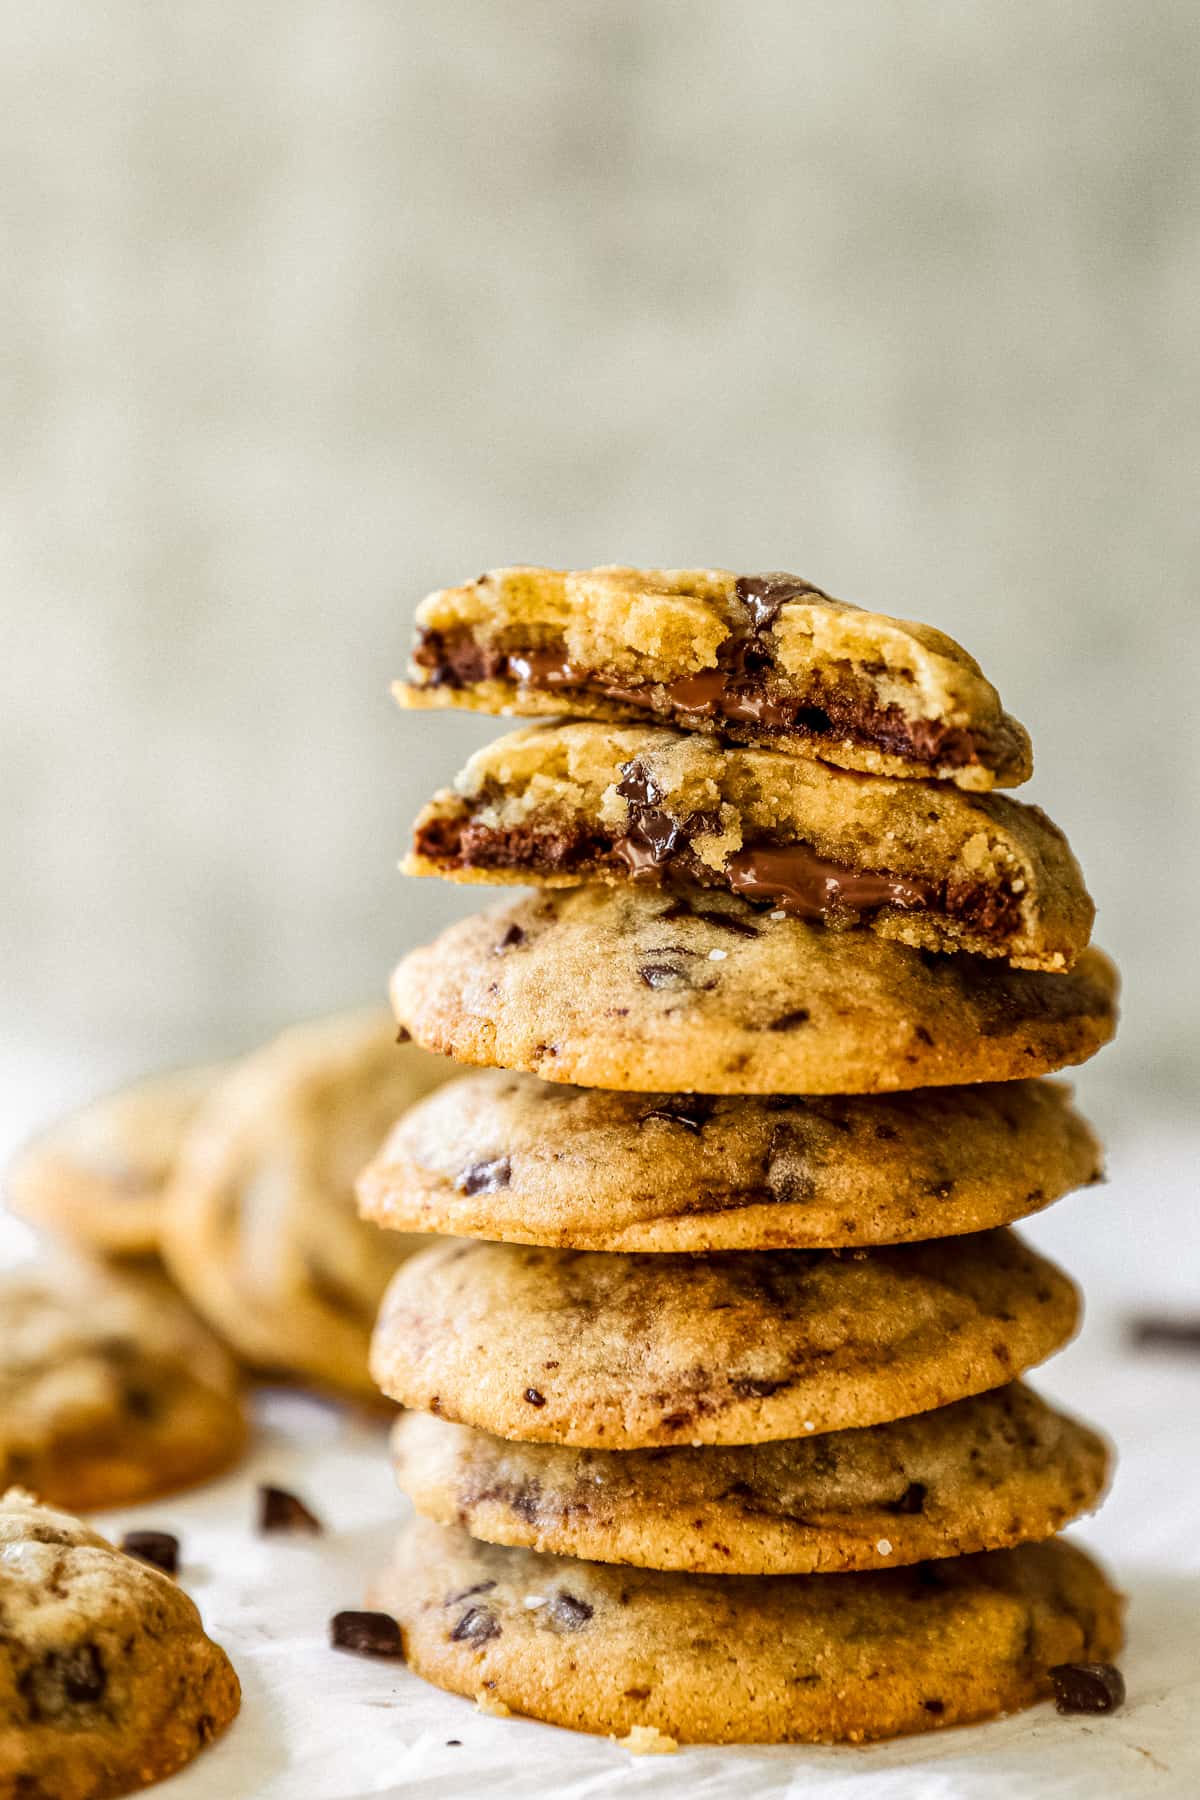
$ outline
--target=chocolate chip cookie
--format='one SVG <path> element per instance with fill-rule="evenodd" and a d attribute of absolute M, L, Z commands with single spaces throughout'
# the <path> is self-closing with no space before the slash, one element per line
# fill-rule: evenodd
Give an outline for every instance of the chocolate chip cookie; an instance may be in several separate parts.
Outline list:
<path fill-rule="evenodd" d="M 173 1580 L 155 1568 L 122 1553 L 77 1520 L 44 1507 L 16 1489 L 0 1499 L 0 1791 L 5 1800 L 107 1800 L 164 1779 L 191 1761 L 235 1719 L 241 1701 L 238 1679 L 224 1652 L 206 1634 L 195 1605 Z"/>
<path fill-rule="evenodd" d="M 743 1446 L 609 1451 L 513 1442 L 423 1413 L 402 1413 L 393 1431 L 393 1460 L 398 1482 L 422 1514 L 488 1541 L 619 1564 L 722 1574 L 830 1573 L 878 1568 L 999 1548 L 1048 1536 L 1099 1501 L 1107 1474 L 1107 1448 L 1093 1431 L 1050 1408 L 1020 1382 L 906 1419 L 859 1429 Z"/>
<path fill-rule="evenodd" d="M 19 1482 L 53 1503 L 79 1511 L 128 1504 L 212 1477 L 237 1459 L 247 1435 L 236 1370 L 230 1357 L 159 1276 L 63 1262 L 17 1268 L 0 1275 L 0 1488 Z"/>
<path fill-rule="evenodd" d="M 708 1257 L 609 1254 L 449 1241 L 415 1255 L 397 1272 L 385 1296 L 372 1346 L 372 1371 L 383 1392 L 404 1404 L 511 1439 L 623 1450 L 662 1445 L 745 1444 L 879 1423 L 927 1410 L 1005 1383 L 1061 1346 L 1075 1330 L 1080 1302 L 1072 1282 L 1006 1230 L 934 1242 L 851 1252 L 801 1251 L 721 1253 Z"/>
<path fill-rule="evenodd" d="M 464 1062 L 525 1070 L 555 1081 L 622 1090 L 733 1093 L 863 1093 L 1013 1079 L 1084 1061 L 1109 1040 L 1115 1028 L 1116 975 L 1104 954 L 1089 948 L 1066 975 L 1019 971 L 987 958 L 936 955 L 866 933 L 841 933 L 779 912 L 765 913 L 732 894 L 592 887 L 547 892 L 461 921 L 403 960 L 392 979 L 395 1016 L 418 1043 Z"/>
<path fill-rule="evenodd" d="M 1002 796 L 968 794 L 953 786 L 863 776 L 775 751 L 722 746 L 713 738 L 659 728 L 569 724 L 531 727 L 503 737 L 476 753 L 451 789 L 441 791 L 417 818 L 406 873 L 471 881 L 570 886 L 589 881 L 717 888 L 842 930 L 865 925 L 885 937 L 932 950 L 964 951 L 1005 959 L 1016 967 L 1056 971 L 1070 967 L 1089 940 L 1094 909 L 1064 835 L 1039 809 Z"/>
<path fill-rule="evenodd" d="M 552 1084 L 518 1073 L 483 1069 L 445 1086 L 404 1114 L 358 1182 L 363 1215 L 390 1229 L 594 1250 L 687 1252 L 839 1247 L 946 1237 L 1014 1222 L 1102 1175 L 1100 1147 L 1061 1083 L 1031 1080 L 866 1097 L 725 1096 L 617 1093 Z"/>
<path fill-rule="evenodd" d="M 1022 783 L 1033 767 L 1028 734 L 1002 708 L 996 690 L 961 646 L 934 628 L 862 610 L 785 573 L 741 576 L 725 570 L 645 570 L 611 567 L 575 572 L 516 566 L 494 570 L 462 586 L 433 593 L 418 609 L 416 641 L 406 683 L 397 684 L 396 695 L 405 706 L 457 706 L 485 712 L 663 722 L 878 774 L 948 779 L 962 787 L 983 790 Z"/>
<path fill-rule="evenodd" d="M 23 1149 L 6 1172 L 5 1185 L 10 1206 L 36 1226 L 88 1250 L 115 1257 L 146 1257 L 158 1252 L 162 1192 L 187 1127 L 223 1069 L 207 1065 L 159 1074 L 92 1103 L 40 1134 Z"/>
<path fill-rule="evenodd" d="M 234 1068 L 212 1093 L 184 1142 L 166 1196 L 162 1250 L 172 1275 L 199 1310 L 251 1366 L 374 1397 L 366 1366 L 370 1325 L 387 1280 L 412 1244 L 378 1231 L 358 1219 L 353 1180 L 398 1113 L 452 1072 L 450 1066 L 395 1042 L 395 1025 L 373 1010 L 296 1027 Z"/>
<path fill-rule="evenodd" d="M 419 1520 L 402 1534 L 391 1565 L 375 1583 L 370 1602 L 397 1617 L 409 1666 L 435 1684 L 561 1726 L 606 1735 L 652 1730 L 680 1742 L 859 1742 L 979 1720 L 1033 1704 L 1051 1692 L 1049 1669 L 1064 1662 L 1109 1659 L 1120 1645 L 1122 1603 L 1099 1568 L 1079 1550 L 1058 1541 L 872 1573 L 820 1576 L 685 1575 L 587 1562 L 483 1544 L 459 1530 Z"/>

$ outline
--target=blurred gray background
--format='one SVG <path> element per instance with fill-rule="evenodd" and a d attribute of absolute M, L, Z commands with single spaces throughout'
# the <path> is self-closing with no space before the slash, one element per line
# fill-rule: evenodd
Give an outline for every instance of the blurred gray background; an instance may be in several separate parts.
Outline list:
<path fill-rule="evenodd" d="M 396 954 L 481 897 L 395 875 L 410 815 L 493 725 L 395 714 L 387 696 L 422 591 L 503 561 L 700 563 L 796 569 L 847 598 L 937 623 L 971 647 L 1036 739 L 1035 797 L 1071 831 L 1128 982 L 1123 1042 L 1084 1078 L 1117 1108 L 1185 1101 L 1194 1071 L 1200 971 L 1192 924 L 1200 862 L 1196 739 L 1200 21 L 1191 6 L 973 0 L 945 4 L 471 0 L 205 0 L 204 5 L 17 0 L 0 11 L 0 494 L 3 1086 L 83 1087 L 135 1066 L 246 1042 L 286 1019 L 379 991 Z"/>

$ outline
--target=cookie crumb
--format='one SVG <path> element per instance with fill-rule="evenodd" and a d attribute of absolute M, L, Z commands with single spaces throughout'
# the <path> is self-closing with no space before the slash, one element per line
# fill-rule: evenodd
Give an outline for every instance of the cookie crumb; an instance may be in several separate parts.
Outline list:
<path fill-rule="evenodd" d="M 676 1740 L 652 1726 L 635 1725 L 626 1736 L 615 1740 L 622 1747 L 628 1750 L 632 1756 L 655 1755 L 676 1753 L 680 1747 Z"/>
<path fill-rule="evenodd" d="M 476 1706 L 478 1710 L 490 1716 L 498 1718 L 512 1717 L 512 1711 L 504 1702 L 485 1688 L 479 1688 L 474 1697 Z"/>

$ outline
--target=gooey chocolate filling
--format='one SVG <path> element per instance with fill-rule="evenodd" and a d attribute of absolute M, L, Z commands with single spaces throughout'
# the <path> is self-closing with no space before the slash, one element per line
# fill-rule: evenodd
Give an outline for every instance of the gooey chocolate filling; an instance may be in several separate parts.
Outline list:
<path fill-rule="evenodd" d="M 526 689 L 561 694 L 565 700 L 600 696 L 639 713 L 667 719 L 688 727 L 717 724 L 733 738 L 759 742 L 783 733 L 814 738 L 846 738 L 863 746 L 930 766 L 962 767 L 985 759 L 992 748 L 991 735 L 926 719 L 910 719 L 895 705 L 879 706 L 867 696 L 839 693 L 835 685 L 815 686 L 802 698 L 773 691 L 771 652 L 762 640 L 785 601 L 821 592 L 788 576 L 749 576 L 738 579 L 737 594 L 745 610 L 745 625 L 721 645 L 718 667 L 667 683 L 620 685 L 570 663 L 561 644 L 523 651 L 483 645 L 467 633 L 422 632 L 412 655 L 416 664 L 427 671 L 429 685 L 462 688 L 490 680 L 506 680 Z"/>
<path fill-rule="evenodd" d="M 638 880 L 667 883 L 674 879 L 705 887 L 724 887 L 749 899 L 809 920 L 838 923 L 876 915 L 883 908 L 938 913 L 1000 944 L 1020 926 L 1019 899 L 1003 885 L 927 878 L 853 867 L 821 857 L 805 843 L 756 842 L 729 857 L 723 872 L 714 869 L 695 854 L 693 840 L 720 827 L 715 815 L 701 812 L 681 818 L 664 810 L 653 784 L 635 762 L 617 788 L 629 805 L 627 832 L 616 836 L 589 822 L 567 829 L 546 829 L 531 825 L 498 829 L 473 818 L 433 818 L 419 829 L 414 848 L 427 860 L 443 866 L 587 875 L 617 868 Z"/>

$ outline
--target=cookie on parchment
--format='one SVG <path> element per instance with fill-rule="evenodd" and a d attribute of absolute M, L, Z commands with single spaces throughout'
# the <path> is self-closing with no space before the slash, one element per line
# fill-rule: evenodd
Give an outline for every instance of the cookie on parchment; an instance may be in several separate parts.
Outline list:
<path fill-rule="evenodd" d="M 236 1367 L 224 1349 L 159 1275 L 63 1261 L 19 1267 L 0 1275 L 0 1488 L 19 1483 L 53 1504 L 84 1511 L 134 1503 L 210 1478 L 234 1462 L 244 1447 L 246 1427 Z"/>
<path fill-rule="evenodd" d="M 1116 972 L 1101 951 L 1088 949 L 1065 975 L 1014 970 L 997 961 L 965 955 L 947 956 L 758 909 L 727 893 L 588 887 L 546 892 L 460 921 L 400 962 L 390 985 L 396 1018 L 419 1044 L 464 1062 L 525 1070 L 554 1081 L 621 1090 L 732 1093 L 867 1093 L 1018 1078 L 1085 1061 L 1113 1036 L 1116 1015 Z"/>
<path fill-rule="evenodd" d="M 207 1636 L 194 1603 L 166 1574 L 121 1552 L 78 1521 L 12 1489 L 0 1501 L 0 1795 L 6 1800 L 107 1800 L 164 1779 L 188 1763 L 227 1728 L 240 1709 L 239 1681 L 225 1653 Z"/>
<path fill-rule="evenodd" d="M 399 1269 L 384 1299 L 372 1345 L 371 1370 L 384 1393 L 405 1405 L 509 1438 L 623 1450 L 674 1444 L 742 1444 L 868 1425 L 915 1414 L 1005 1383 L 1067 1342 L 1078 1320 L 1078 1293 L 1066 1276 L 1005 1229 L 933 1242 L 856 1251 L 735 1252 L 705 1257 L 609 1254 L 451 1241 L 424 1250 Z"/>
<path fill-rule="evenodd" d="M 11 1208 L 39 1228 L 85 1249 L 113 1257 L 141 1257 L 155 1254 L 159 1246 L 162 1194 L 184 1134 L 205 1096 L 224 1072 L 223 1065 L 180 1069 L 149 1077 L 78 1110 L 34 1138 L 18 1154 L 4 1176 Z"/>
<path fill-rule="evenodd" d="M 375 1582 L 369 1601 L 398 1619 L 408 1665 L 432 1683 L 562 1727 L 623 1736 L 642 1728 L 682 1742 L 861 1742 L 978 1720 L 1033 1704 L 1051 1692 L 1050 1667 L 1066 1662 L 1108 1660 L 1120 1646 L 1122 1602 L 1096 1563 L 1061 1540 L 874 1573 L 777 1577 L 688 1575 L 585 1562 L 481 1543 L 462 1531 L 421 1520 L 403 1531 L 391 1565 Z"/>
<path fill-rule="evenodd" d="M 451 1073 L 450 1066 L 395 1042 L 395 1027 L 384 1013 L 371 1010 L 295 1027 L 236 1066 L 213 1091 L 187 1136 L 166 1193 L 162 1249 L 170 1272 L 191 1301 L 248 1364 L 273 1373 L 314 1381 L 339 1391 L 374 1396 L 366 1367 L 369 1332 L 383 1287 L 411 1244 L 377 1231 L 357 1217 L 353 1180 L 399 1112 Z"/>
<path fill-rule="evenodd" d="M 782 573 L 739 576 L 723 569 L 648 570 L 612 566 L 575 572 L 529 567 L 498 568 L 465 585 L 432 593 L 416 611 L 417 634 L 406 683 L 396 684 L 396 696 L 405 706 L 456 706 L 484 712 L 655 721 L 816 757 L 847 768 L 897 776 L 946 778 L 974 790 L 1016 785 L 1028 778 L 1033 764 L 1028 734 L 1002 708 L 997 692 L 963 648 L 935 628 L 877 614 L 832 598 L 803 579 Z"/>
<path fill-rule="evenodd" d="M 967 794 L 954 786 L 863 776 L 776 751 L 725 746 L 710 737 L 657 728 L 572 723 L 530 727 L 494 741 L 475 753 L 452 787 L 438 793 L 417 819 L 405 872 L 469 881 L 565 886 L 591 881 L 720 889 L 842 930 L 866 926 L 887 938 L 934 950 L 969 952 L 1006 960 L 1016 967 L 1057 971 L 1070 967 L 1088 942 L 1095 910 L 1065 836 L 1041 810 L 1005 796 Z"/>
<path fill-rule="evenodd" d="M 397 1481 L 421 1514 L 488 1541 L 616 1564 L 723 1574 L 831 1573 L 885 1567 L 1000 1548 L 1049 1536 L 1098 1503 L 1106 1481 L 1108 1454 L 1098 1434 L 1051 1408 L 1020 1382 L 916 1416 L 860 1429 L 744 1446 L 607 1451 L 509 1441 L 423 1413 L 404 1412 L 393 1427 L 392 1450 Z"/>
<path fill-rule="evenodd" d="M 482 1069 L 448 1084 L 404 1114 L 358 1182 L 364 1216 L 387 1228 L 592 1250 L 702 1252 L 720 1249 L 822 1248 L 931 1239 L 1013 1223 L 1075 1188 L 1102 1179 L 1101 1149 L 1061 1083 L 1030 1080 L 865 1097 L 727 1096 L 621 1093 L 553 1084 L 519 1073 Z"/>

